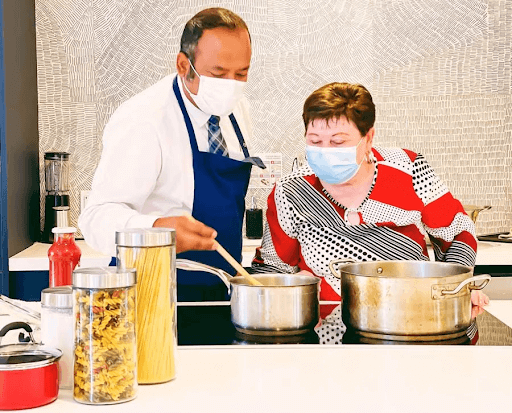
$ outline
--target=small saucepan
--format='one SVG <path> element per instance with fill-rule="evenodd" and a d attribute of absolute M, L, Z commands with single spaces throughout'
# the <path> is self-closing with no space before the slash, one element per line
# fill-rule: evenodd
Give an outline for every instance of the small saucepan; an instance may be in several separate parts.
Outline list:
<path fill-rule="evenodd" d="M 58 362 L 62 355 L 61 350 L 48 347 L 35 343 L 32 333 L 32 329 L 28 324 L 21 322 L 15 322 L 6 325 L 0 332 L 0 410 L 15 410 L 32 408 L 49 404 L 57 399 L 59 387 L 59 373 Z M 30 342 L 5 345 L 1 345 L 2 339 L 10 330 L 23 329 L 29 334 Z"/>
<path fill-rule="evenodd" d="M 176 259 L 176 267 L 183 270 L 208 272 L 218 276 L 224 283 L 230 292 L 231 316 L 232 323 L 239 332 L 246 334 L 276 336 L 304 334 L 314 328 L 319 320 L 319 290 L 320 278 L 308 275 L 280 274 L 256 274 L 252 276 L 264 285 L 251 285 L 242 277 L 234 277 L 220 269 L 185 259 Z"/>

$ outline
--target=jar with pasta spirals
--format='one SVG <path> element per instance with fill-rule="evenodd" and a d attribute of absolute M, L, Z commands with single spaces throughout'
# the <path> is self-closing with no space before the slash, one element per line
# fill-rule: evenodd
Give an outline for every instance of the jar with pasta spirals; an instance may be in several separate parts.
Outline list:
<path fill-rule="evenodd" d="M 119 270 L 113 267 L 105 268 L 87 268 L 75 270 L 73 274 L 74 317 L 75 323 L 74 356 L 74 387 L 73 396 L 76 401 L 87 404 L 113 404 L 135 399 L 137 391 L 137 367 L 135 323 L 136 319 L 136 269 Z"/>
<path fill-rule="evenodd" d="M 136 324 L 137 346 L 138 384 L 164 383 L 175 378 L 175 357 L 177 342 L 176 315 L 176 301 L 175 230 L 166 228 L 150 228 L 146 229 L 127 229 L 116 233 L 116 255 L 118 268 L 137 268 L 137 320 Z"/>

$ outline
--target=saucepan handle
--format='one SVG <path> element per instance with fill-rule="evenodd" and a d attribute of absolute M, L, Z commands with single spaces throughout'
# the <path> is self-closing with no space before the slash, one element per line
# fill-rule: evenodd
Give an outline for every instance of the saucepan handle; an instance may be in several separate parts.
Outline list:
<path fill-rule="evenodd" d="M 192 271 L 198 271 L 207 272 L 213 274 L 217 276 L 221 279 L 228 289 L 228 292 L 230 292 L 230 284 L 229 280 L 233 278 L 230 274 L 225 271 L 215 267 L 189 260 L 180 258 L 176 260 L 176 268 L 183 270 Z"/>
<path fill-rule="evenodd" d="M 484 281 L 478 285 L 470 285 L 467 287 L 471 290 L 481 290 L 489 283 L 491 279 L 491 275 L 487 274 L 483 274 L 476 276 L 467 278 L 458 285 L 455 289 L 451 290 L 442 290 L 440 293 L 443 295 L 453 295 L 458 293 L 465 285 L 478 281 Z"/>
<path fill-rule="evenodd" d="M 334 269 L 334 265 L 342 263 L 346 264 L 353 263 L 357 262 L 351 259 L 346 259 L 342 258 L 344 259 L 336 259 L 330 262 L 329 264 L 329 268 L 332 274 L 337 278 L 341 278 L 341 274 L 338 274 L 336 270 Z"/>

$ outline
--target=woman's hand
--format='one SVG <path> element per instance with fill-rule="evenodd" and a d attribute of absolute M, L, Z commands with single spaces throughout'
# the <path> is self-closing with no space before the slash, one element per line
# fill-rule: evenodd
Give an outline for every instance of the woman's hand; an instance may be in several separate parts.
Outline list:
<path fill-rule="evenodd" d="M 486 295 L 480 290 L 475 290 L 471 291 L 471 299 L 472 305 L 471 318 L 473 319 L 484 312 L 484 308 L 483 307 L 489 303 L 489 299 L 487 295 Z"/>
<path fill-rule="evenodd" d="M 293 275 L 315 275 L 310 272 L 306 270 L 302 270 L 298 272 Z"/>
<path fill-rule="evenodd" d="M 489 300 L 488 296 L 484 294 L 481 290 L 472 290 L 471 293 L 471 301 L 473 305 L 482 307 L 488 304 L 489 304 Z"/>
<path fill-rule="evenodd" d="M 190 216 L 178 216 L 176 217 L 171 217 L 159 218 L 154 222 L 153 227 L 161 227 L 174 228 L 176 231 L 176 253 L 192 250 L 215 250 L 215 237 L 218 235 L 216 231 Z"/>

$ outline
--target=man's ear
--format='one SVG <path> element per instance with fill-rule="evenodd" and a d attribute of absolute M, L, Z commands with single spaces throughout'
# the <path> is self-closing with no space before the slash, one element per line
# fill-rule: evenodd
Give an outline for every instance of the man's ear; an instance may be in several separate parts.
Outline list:
<path fill-rule="evenodd" d="M 176 66 L 178 75 L 181 77 L 185 77 L 189 71 L 190 69 L 190 63 L 187 57 L 183 52 L 179 52 L 177 56 Z"/>

